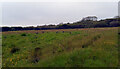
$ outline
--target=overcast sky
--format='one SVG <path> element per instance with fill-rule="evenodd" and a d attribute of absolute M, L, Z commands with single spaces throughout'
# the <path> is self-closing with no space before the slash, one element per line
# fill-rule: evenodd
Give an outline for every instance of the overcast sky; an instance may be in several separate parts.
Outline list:
<path fill-rule="evenodd" d="M 74 22 L 80 20 L 84 17 L 88 16 L 92 16 L 94 15 L 98 17 L 100 19 L 106 18 L 110 18 L 118 15 L 118 3 L 116 2 L 20 2 L 22 3 L 14 2 L 4 2 L 6 3 L 2 3 L 2 23 L 3 25 L 12 26 L 18 25 L 21 26 L 39 25 L 52 24 L 57 24 L 63 22 Z"/>
<path fill-rule="evenodd" d="M 120 1 L 120 0 L 0 0 L 0 2 L 116 2 Z"/>

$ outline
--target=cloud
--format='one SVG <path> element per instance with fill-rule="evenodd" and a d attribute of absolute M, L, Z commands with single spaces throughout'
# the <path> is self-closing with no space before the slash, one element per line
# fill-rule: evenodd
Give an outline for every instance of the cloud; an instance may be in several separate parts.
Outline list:
<path fill-rule="evenodd" d="M 72 22 L 78 20 L 79 20 L 83 17 L 90 15 L 95 15 L 99 17 L 100 18 L 112 17 L 116 16 L 118 12 L 117 11 L 117 2 L 102 2 L 104 3 L 98 2 L 82 2 L 84 3 L 80 2 L 61 2 L 63 3 L 57 2 L 38 2 L 40 3 L 34 2 L 22 2 L 18 3 L 14 2 L 15 3 L 3 3 L 2 8 L 3 21 L 3 25 L 24 25 L 22 26 L 29 25 L 35 25 L 52 24 L 50 23 L 54 24 L 62 22 Z"/>

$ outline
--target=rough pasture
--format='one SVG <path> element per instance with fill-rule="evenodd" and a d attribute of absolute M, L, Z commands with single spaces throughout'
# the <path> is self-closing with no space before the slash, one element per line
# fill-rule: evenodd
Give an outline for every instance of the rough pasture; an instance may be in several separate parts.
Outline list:
<path fill-rule="evenodd" d="M 117 67 L 119 62 L 118 59 L 118 36 L 120 36 L 118 32 L 118 28 L 117 27 L 115 28 L 94 28 L 88 29 L 90 28 L 84 29 L 70 29 L 52 30 L 41 30 L 23 31 L 19 31 L 3 32 L 3 36 L 2 38 L 3 42 L 2 46 L 3 52 L 2 51 L 3 57 L 3 66 L 6 67 L 6 66 L 11 67 L 11 66 L 14 67 Z"/>

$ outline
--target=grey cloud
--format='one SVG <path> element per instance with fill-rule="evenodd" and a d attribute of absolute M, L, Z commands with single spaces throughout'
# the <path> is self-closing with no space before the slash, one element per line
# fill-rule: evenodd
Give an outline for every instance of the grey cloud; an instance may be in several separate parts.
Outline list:
<path fill-rule="evenodd" d="M 28 3 L 22 2 L 24 3 L 3 3 L 2 7 L 3 9 L 2 8 L 3 14 L 2 12 L 3 18 L 2 16 L 3 20 L 3 25 L 35 25 L 48 24 L 52 23 L 54 24 L 62 22 L 72 22 L 78 20 L 79 20 L 83 17 L 90 15 L 95 15 L 99 17 L 100 18 L 113 17 L 117 15 L 118 14 L 117 9 L 118 11 L 117 6 L 117 2 L 87 2 L 82 3 L 82 2 L 61 3 L 55 2 L 41 2 L 37 3 L 35 2 Z"/>

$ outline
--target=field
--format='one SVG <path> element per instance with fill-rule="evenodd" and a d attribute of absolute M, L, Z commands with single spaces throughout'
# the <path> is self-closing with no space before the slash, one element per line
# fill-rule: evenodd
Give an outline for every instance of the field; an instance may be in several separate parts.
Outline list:
<path fill-rule="evenodd" d="M 0 68 L 2 68 L 2 47 L 0 47 Z"/>
<path fill-rule="evenodd" d="M 67 29 L 55 30 L 51 30 L 25 31 L 17 31 L 7 32 L 3 32 L 2 37 L 2 66 L 5 67 L 117 67 L 119 63 L 118 56 L 118 28 L 116 27 L 112 28 L 104 28 L 78 29 Z"/>

